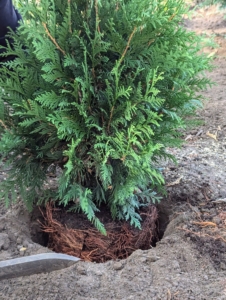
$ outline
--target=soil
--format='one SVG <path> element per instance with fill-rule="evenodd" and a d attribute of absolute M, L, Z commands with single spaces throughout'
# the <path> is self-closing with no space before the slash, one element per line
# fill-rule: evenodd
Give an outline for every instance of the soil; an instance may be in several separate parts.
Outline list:
<path fill-rule="evenodd" d="M 168 194 L 158 207 L 159 213 L 159 230 L 164 236 L 154 247 L 148 250 L 138 250 L 126 259 L 120 260 L 113 260 L 103 263 L 94 263 L 81 261 L 68 268 L 58 271 L 0 281 L 0 299 L 73 300 L 139 299 L 168 300 L 173 299 L 184 300 L 188 299 L 201 300 L 221 300 L 226 299 L 226 150 L 226 41 L 226 28 L 225 11 L 213 5 L 206 7 L 196 7 L 191 13 L 191 19 L 185 18 L 185 24 L 187 28 L 207 37 L 212 36 L 217 44 L 217 49 L 210 46 L 202 49 L 210 55 L 214 55 L 214 70 L 207 75 L 217 84 L 203 92 L 204 97 L 209 100 L 205 103 L 204 109 L 200 110 L 199 117 L 204 121 L 202 125 L 185 133 L 184 137 L 185 143 L 181 149 L 168 149 L 170 153 L 174 154 L 178 161 L 178 165 L 168 162 L 161 165 L 165 177 Z M 52 251 L 34 242 L 35 238 L 45 244 L 45 238 L 35 217 L 31 218 L 21 202 L 6 209 L 4 203 L 0 203 L 0 260 L 26 255 L 48 252 Z M 5 173 L 1 170 L 0 177 L 4 181 Z M 31 233 L 36 232 L 35 237 Z"/>

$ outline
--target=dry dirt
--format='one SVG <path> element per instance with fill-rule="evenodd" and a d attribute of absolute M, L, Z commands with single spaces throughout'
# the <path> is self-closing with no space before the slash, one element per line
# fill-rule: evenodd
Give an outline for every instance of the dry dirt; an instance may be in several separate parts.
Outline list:
<path fill-rule="evenodd" d="M 208 75 L 218 84 L 202 93 L 208 100 L 203 110 L 199 112 L 200 116 L 204 121 L 204 125 L 185 133 L 184 138 L 186 142 L 181 149 L 168 149 L 178 158 L 178 166 L 171 163 L 162 165 L 168 191 L 168 195 L 159 207 L 160 215 L 159 226 L 164 235 L 155 248 L 143 251 L 139 250 L 135 251 L 128 259 L 119 261 L 110 261 L 100 264 L 85 262 L 80 262 L 66 269 L 49 273 L 0 281 L 0 300 L 22 300 L 26 299 L 39 300 L 67 300 L 74 299 L 78 300 L 135 299 L 169 300 L 173 299 L 184 300 L 188 299 L 201 300 L 221 300 L 226 299 L 226 152 L 226 41 L 226 21 L 224 17 L 226 13 L 215 6 L 211 6 L 196 9 L 192 14 L 192 19 L 186 19 L 185 23 L 189 30 L 194 30 L 208 38 L 213 35 L 218 48 L 207 47 L 203 50 L 210 55 L 215 55 L 214 63 L 215 69 Z M 51 251 L 31 241 L 30 228 L 35 222 L 30 223 L 30 217 L 22 205 L 15 205 L 6 210 L 1 202 L 0 207 L 0 260 Z M 4 179 L 4 173 L 0 172 L 1 178 Z M 23 246 L 26 250 L 20 251 Z"/>

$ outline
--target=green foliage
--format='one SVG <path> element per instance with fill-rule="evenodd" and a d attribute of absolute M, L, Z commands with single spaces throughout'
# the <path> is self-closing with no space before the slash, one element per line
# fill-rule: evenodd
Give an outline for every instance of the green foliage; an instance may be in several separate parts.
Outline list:
<path fill-rule="evenodd" d="M 29 207 L 50 198 L 76 211 L 82 210 L 98 229 L 105 233 L 105 229 L 96 216 L 96 212 L 104 205 L 108 206 L 114 219 L 125 219 L 140 228 L 140 217 L 137 211 L 140 207 L 159 200 L 155 192 L 163 186 L 164 180 L 159 170 L 155 167 L 159 158 L 167 157 L 166 147 L 181 146 L 180 129 L 185 127 L 185 115 L 193 116 L 195 110 L 200 104 L 200 97 L 195 94 L 210 82 L 201 74 L 209 67 L 209 60 L 199 53 L 200 47 L 195 33 L 185 31 L 181 24 L 185 9 L 181 0 L 148 1 L 126 0 L 80 0 L 72 1 L 50 0 L 40 0 L 38 5 L 34 1 L 21 1 L 21 10 L 24 20 L 16 34 L 10 33 L 14 46 L 8 44 L 6 51 L 0 55 L 6 58 L 13 55 L 13 60 L 1 64 L 0 86 L 5 88 L 1 91 L 0 104 L 2 108 L 0 112 L 1 132 L 0 153 L 11 167 L 8 179 L 0 184 L 1 195 L 6 201 L 15 200 L 15 189 L 19 192 Z M 57 191 L 44 190 L 44 186 L 49 168 L 58 166 L 62 168 Z"/>

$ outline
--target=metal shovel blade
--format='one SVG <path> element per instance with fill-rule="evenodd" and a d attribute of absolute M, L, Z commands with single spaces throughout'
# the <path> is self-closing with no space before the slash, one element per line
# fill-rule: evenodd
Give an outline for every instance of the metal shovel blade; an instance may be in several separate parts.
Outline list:
<path fill-rule="evenodd" d="M 79 258 L 72 256 L 64 254 L 54 253 L 44 253 L 42 254 L 32 255 L 8 260 L 0 261 L 0 279 L 8 279 L 23 276 L 27 276 L 31 275 L 45 272 L 47 273 L 55 270 L 59 270 L 70 266 L 80 260 Z"/>

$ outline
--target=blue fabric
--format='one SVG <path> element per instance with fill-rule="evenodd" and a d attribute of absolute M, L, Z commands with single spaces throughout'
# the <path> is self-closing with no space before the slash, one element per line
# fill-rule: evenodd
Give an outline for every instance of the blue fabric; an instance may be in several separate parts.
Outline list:
<path fill-rule="evenodd" d="M 17 10 L 14 7 L 12 3 L 12 0 L 0 0 L 0 45 L 6 46 L 5 37 L 5 36 L 8 32 L 8 27 L 12 28 L 15 31 L 18 25 L 19 25 L 18 21 L 21 20 L 21 17 Z"/>

